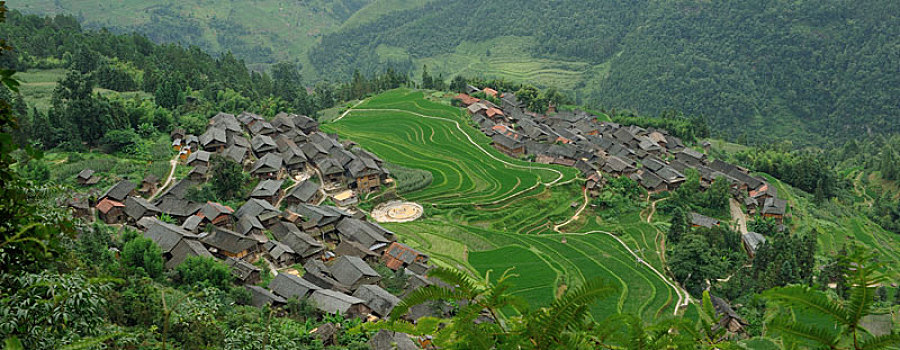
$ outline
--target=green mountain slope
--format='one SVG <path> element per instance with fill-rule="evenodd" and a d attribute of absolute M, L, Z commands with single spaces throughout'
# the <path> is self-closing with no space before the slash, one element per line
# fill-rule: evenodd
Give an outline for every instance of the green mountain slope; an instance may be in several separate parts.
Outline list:
<path fill-rule="evenodd" d="M 54 0 L 35 0 L 22 3 L 11 4 L 13 8 L 28 13 L 51 14 L 72 14 L 78 16 L 86 28 L 106 28 L 122 32 L 139 32 L 158 42 L 172 42 L 198 46 L 206 52 L 219 53 L 229 50 L 255 67 L 261 68 L 277 61 L 305 61 L 305 53 L 322 34 L 333 31 L 360 9 L 373 0 L 347 0 L 335 1 L 313 0 L 269 0 L 237 1 L 215 0 L 160 1 L 127 0 L 114 2 L 95 0 L 62 1 Z"/>
<path fill-rule="evenodd" d="M 344 29 L 324 36 L 309 56 L 318 69 L 346 75 L 356 69 L 368 69 L 388 63 L 401 64 L 410 58 L 415 64 L 430 63 L 434 70 L 450 73 L 473 73 L 558 86 L 583 100 L 611 108 L 632 108 L 652 115 L 671 109 L 708 116 L 719 135 L 763 142 L 786 137 L 798 143 L 823 143 L 868 133 L 896 131 L 895 107 L 900 103 L 900 75 L 896 71 L 900 58 L 895 54 L 900 46 L 900 22 L 897 2 L 886 1 L 845 2 L 779 1 L 744 2 L 668 1 L 545 2 L 500 0 L 433 3 L 423 8 L 395 13 L 358 27 Z M 515 43 L 512 51 L 504 43 Z"/>
<path fill-rule="evenodd" d="M 417 0 L 389 0 L 295 1 L 257 0 L 250 3 L 219 0 L 174 2 L 128 0 L 109 4 L 101 1 L 39 0 L 13 6 L 29 12 L 78 14 L 89 27 L 108 26 L 121 30 L 138 30 L 156 40 L 196 44 L 214 53 L 229 49 L 258 69 L 278 60 L 300 61 L 305 78 L 347 79 L 356 69 L 366 74 L 390 67 L 416 72 L 425 64 L 446 78 L 457 75 L 493 77 L 558 88 L 581 102 L 608 108 L 629 108 L 648 115 L 673 110 L 709 117 L 715 135 L 752 144 L 787 138 L 800 145 L 838 143 L 861 135 L 897 132 L 896 109 L 900 102 L 900 17 L 900 3 L 888 0 L 848 1 L 794 1 L 776 0 L 740 2 L 621 0 L 584 1 L 484 0 L 439 1 Z"/>

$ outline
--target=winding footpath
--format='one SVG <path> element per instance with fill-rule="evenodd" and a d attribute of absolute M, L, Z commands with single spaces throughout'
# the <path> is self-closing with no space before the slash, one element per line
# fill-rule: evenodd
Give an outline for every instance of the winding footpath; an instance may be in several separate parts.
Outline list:
<path fill-rule="evenodd" d="M 578 219 L 580 214 L 585 210 L 589 202 L 589 200 L 587 192 L 587 188 L 584 188 L 583 193 L 583 198 L 584 202 L 571 218 L 562 223 L 553 226 L 553 230 L 558 233 L 564 233 L 559 229 L 567 225 L 573 221 Z"/>
<path fill-rule="evenodd" d="M 151 201 L 160 193 L 174 181 L 174 174 L 177 166 L 179 154 L 177 154 L 169 161 L 171 168 L 169 174 L 166 180 L 163 185 L 159 187 L 155 193 L 149 198 L 146 200 Z"/>

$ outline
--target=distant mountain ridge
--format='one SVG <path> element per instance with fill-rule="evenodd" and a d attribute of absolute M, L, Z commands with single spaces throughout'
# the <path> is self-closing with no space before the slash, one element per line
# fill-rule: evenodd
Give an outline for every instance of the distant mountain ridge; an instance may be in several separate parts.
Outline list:
<path fill-rule="evenodd" d="M 606 108 L 626 108 L 653 115 L 672 110 L 708 117 L 715 135 L 756 145 L 784 139 L 803 145 L 837 144 L 852 138 L 897 132 L 900 101 L 900 2 L 885 0 L 849 1 L 791 1 L 778 0 L 739 2 L 620 0 L 587 1 L 485 0 L 448 1 L 402 0 L 288 1 L 260 0 L 245 8 L 223 1 L 186 1 L 170 7 L 158 7 L 163 1 L 125 1 L 115 6 L 96 1 L 37 0 L 17 7 L 29 12 L 69 12 L 80 16 L 90 27 L 109 24 L 121 30 L 138 30 L 155 40 L 192 43 L 214 52 L 231 50 L 257 68 L 282 60 L 298 60 L 308 78 L 348 78 L 356 69 L 366 74 L 389 67 L 417 72 L 426 63 L 432 73 L 503 78 L 543 86 L 554 86 L 582 102 Z M 134 24 L 110 14 L 143 6 L 145 22 Z M 91 6 L 113 7 L 120 10 L 90 11 Z"/>

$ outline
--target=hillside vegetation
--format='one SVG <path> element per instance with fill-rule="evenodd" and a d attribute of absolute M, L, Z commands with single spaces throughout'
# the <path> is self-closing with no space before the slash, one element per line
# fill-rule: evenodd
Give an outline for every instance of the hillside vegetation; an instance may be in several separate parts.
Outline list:
<path fill-rule="evenodd" d="M 73 13 L 89 28 L 108 27 L 117 31 L 138 31 L 157 41 L 190 44 L 212 52 L 230 51 L 259 69 L 283 60 L 301 62 L 306 77 L 349 78 L 355 69 L 369 74 L 388 66 L 415 72 L 425 63 L 448 79 L 454 74 L 495 77 L 557 87 L 583 102 L 609 108 L 628 108 L 653 115 L 671 109 L 709 118 L 717 135 L 755 144 L 786 137 L 798 144 L 830 144 L 863 134 L 897 132 L 894 110 L 900 99 L 897 50 L 900 46 L 900 5 L 894 1 L 798 1 L 709 2 L 692 0 L 664 1 L 509 1 L 346 0 L 337 2 L 256 0 L 251 7 L 228 1 L 125 1 L 113 3 L 98 1 L 39 0 L 12 5 L 29 13 Z"/>
<path fill-rule="evenodd" d="M 333 31 L 360 9 L 374 1 L 370 0 L 343 0 L 339 1 L 307 0 L 255 0 L 251 2 L 222 0 L 156 1 L 129 0 L 112 2 L 99 0 L 75 1 L 35 0 L 12 5 L 14 9 L 29 13 L 52 14 L 69 14 L 77 16 L 86 28 L 95 29 L 104 28 L 123 33 L 138 32 L 157 42 L 198 46 L 204 51 L 212 53 L 222 53 L 230 51 L 256 68 L 266 67 L 279 61 L 299 61 L 304 64 L 305 53 L 322 34 Z"/>

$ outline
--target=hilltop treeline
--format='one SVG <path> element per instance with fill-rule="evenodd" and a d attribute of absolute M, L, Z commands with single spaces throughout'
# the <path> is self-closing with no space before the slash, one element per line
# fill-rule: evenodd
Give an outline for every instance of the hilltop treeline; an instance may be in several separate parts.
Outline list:
<path fill-rule="evenodd" d="M 534 40 L 531 56 L 609 65 L 609 74 L 581 89 L 588 95 L 587 102 L 612 107 L 637 109 L 643 114 L 654 115 L 673 108 L 691 115 L 708 115 L 714 135 L 732 137 L 745 136 L 750 143 L 763 143 L 785 136 L 800 144 L 838 144 L 859 134 L 897 132 L 893 111 L 900 102 L 900 76 L 895 72 L 900 60 L 894 53 L 900 46 L 900 20 L 895 14 L 900 10 L 896 1 L 830 2 L 799 1 L 707 2 L 684 0 L 663 2 L 643 1 L 558 1 L 550 3 L 538 1 L 469 1 L 434 2 L 418 9 L 391 13 L 370 23 L 329 34 L 309 54 L 317 70 L 347 76 L 355 69 L 374 69 L 380 61 L 376 49 L 383 46 L 403 48 L 413 58 L 425 58 L 453 52 L 461 42 L 479 42 L 504 36 L 531 36 Z"/>
<path fill-rule="evenodd" d="M 220 111 L 236 113 L 246 110 L 270 117 L 281 111 L 315 116 L 317 111 L 334 106 L 339 101 L 357 99 L 372 93 L 403 86 L 409 82 L 408 77 L 389 69 L 382 73 L 366 75 L 358 73 L 346 82 L 337 84 L 322 82 L 313 85 L 303 80 L 297 64 L 288 62 L 277 63 L 267 72 L 252 71 L 240 60 L 230 53 L 215 58 L 196 47 L 185 48 L 174 44 L 159 45 L 138 34 L 119 35 L 104 30 L 94 31 L 82 29 L 75 18 L 68 16 L 42 17 L 14 12 L 9 12 L 9 21 L 0 26 L 0 36 L 8 37 L 15 49 L 0 59 L 0 66 L 16 70 L 62 68 L 70 70 L 56 88 L 48 111 L 29 109 L 21 99 L 16 99 L 16 108 L 20 115 L 17 139 L 21 143 L 36 141 L 46 148 L 62 146 L 68 149 L 102 146 L 115 150 L 132 143 L 140 133 L 150 134 L 155 130 L 166 132 L 175 126 L 181 126 L 191 132 L 200 132 L 209 116 Z M 155 97 L 150 100 L 103 96 L 95 93 L 95 87 L 118 91 L 143 91 Z"/>

